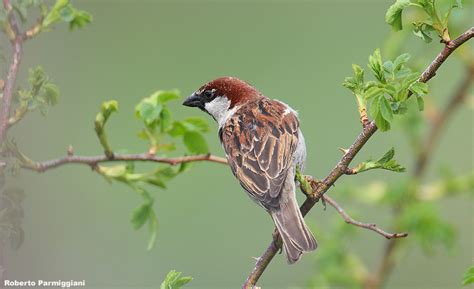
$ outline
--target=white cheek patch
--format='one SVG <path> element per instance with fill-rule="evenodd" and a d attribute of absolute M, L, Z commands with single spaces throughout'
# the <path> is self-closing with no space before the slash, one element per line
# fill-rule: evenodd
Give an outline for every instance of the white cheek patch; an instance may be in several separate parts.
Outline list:
<path fill-rule="evenodd" d="M 218 96 L 213 100 L 205 104 L 205 110 L 214 117 L 214 118 L 218 123 L 219 127 L 222 127 L 225 123 L 233 114 L 236 111 L 237 107 L 235 107 L 229 110 L 229 109 L 231 102 L 224 96 Z"/>

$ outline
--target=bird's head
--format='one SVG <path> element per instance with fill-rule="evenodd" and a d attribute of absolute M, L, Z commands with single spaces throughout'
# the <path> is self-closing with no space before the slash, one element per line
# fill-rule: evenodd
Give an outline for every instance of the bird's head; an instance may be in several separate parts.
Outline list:
<path fill-rule="evenodd" d="M 221 77 L 207 83 L 200 88 L 190 96 L 183 102 L 183 105 L 191 107 L 197 107 L 208 113 L 209 113 L 221 126 L 229 115 L 229 112 L 233 109 L 249 101 L 261 96 L 261 94 L 253 87 L 249 84 L 235 77 Z"/>

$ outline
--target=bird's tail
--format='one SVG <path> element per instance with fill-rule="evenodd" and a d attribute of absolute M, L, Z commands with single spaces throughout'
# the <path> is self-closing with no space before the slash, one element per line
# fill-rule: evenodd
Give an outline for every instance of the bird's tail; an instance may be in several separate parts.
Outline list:
<path fill-rule="evenodd" d="M 288 263 L 292 264 L 299 260 L 303 253 L 315 250 L 317 247 L 317 243 L 313 235 L 305 223 L 302 215 L 294 197 L 290 197 L 286 203 L 282 203 L 279 210 L 271 210 L 270 212 L 279 233 L 283 241 L 284 248 L 287 258 Z"/>

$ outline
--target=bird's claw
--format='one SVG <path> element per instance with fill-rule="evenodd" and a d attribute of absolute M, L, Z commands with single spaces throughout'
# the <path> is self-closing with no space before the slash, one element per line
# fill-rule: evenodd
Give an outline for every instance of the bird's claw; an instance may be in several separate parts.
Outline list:
<path fill-rule="evenodd" d="M 280 236 L 278 231 L 276 227 L 272 233 L 272 237 L 275 244 L 278 244 L 280 239 Z M 279 250 L 279 254 L 283 253 L 282 252 L 282 246 L 280 246 Z"/>

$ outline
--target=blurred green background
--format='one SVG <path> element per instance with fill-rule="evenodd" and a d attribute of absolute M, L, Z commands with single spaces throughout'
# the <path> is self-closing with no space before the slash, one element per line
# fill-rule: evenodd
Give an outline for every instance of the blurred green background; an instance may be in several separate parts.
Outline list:
<path fill-rule="evenodd" d="M 307 173 L 322 179 L 341 157 L 338 147 L 348 147 L 360 131 L 355 99 L 341 84 L 344 77 L 351 74 L 351 63 L 365 64 L 368 56 L 377 47 L 383 47 L 391 28 L 384 23 L 385 12 L 391 1 L 76 1 L 75 6 L 90 12 L 95 17 L 92 24 L 72 33 L 64 25 L 26 44 L 19 82 L 24 84 L 28 67 L 42 65 L 61 90 L 61 101 L 46 117 L 31 114 L 15 128 L 15 138 L 21 149 L 34 159 L 43 160 L 65 155 L 67 146 L 72 144 L 76 153 L 82 155 L 100 154 L 102 150 L 93 132 L 93 120 L 103 100 L 116 99 L 119 103 L 119 113 L 113 116 L 108 125 L 109 138 L 116 151 L 126 147 L 129 152 L 143 152 L 147 143 L 136 138 L 141 125 L 133 116 L 135 103 L 156 90 L 178 88 L 185 97 L 205 82 L 222 75 L 233 75 L 248 81 L 268 96 L 285 101 L 299 112 L 308 148 Z M 214 163 L 198 163 L 193 169 L 171 181 L 167 190 L 153 190 L 159 223 L 158 243 L 152 251 L 146 251 L 147 230 L 134 231 L 129 223 L 130 213 L 142 201 L 128 187 L 115 183 L 111 185 L 85 166 L 68 166 L 42 174 L 23 172 L 16 180 L 26 192 L 24 225 L 25 241 L 20 250 L 6 254 L 7 279 L 30 280 L 86 280 L 87 288 L 157 288 L 169 269 L 176 269 L 195 278 L 186 288 L 239 288 L 254 265 L 253 256 L 259 256 L 270 242 L 273 225 L 268 215 L 248 199 L 228 168 Z M 459 288 L 462 274 L 474 259 L 473 202 L 467 197 L 460 197 L 441 203 L 443 217 L 456 226 L 459 238 L 453 251 L 438 251 L 433 257 L 425 257 L 418 249 L 410 250 L 389 280 L 386 288 Z M 449 124 L 430 167 L 429 178 L 433 179 L 441 165 L 449 165 L 457 173 L 467 172 L 473 168 L 473 109 L 462 108 Z M 260 281 L 262 288 L 302 288 L 322 265 L 314 261 L 316 252 L 303 257 L 302 261 L 292 266 L 287 265 L 282 255 L 277 256 Z M 393 145 L 397 150 L 397 159 L 411 170 L 412 161 L 409 145 L 397 130 L 386 133 L 377 133 L 364 148 L 355 162 L 381 155 Z M 454 57 L 443 66 L 430 87 L 436 92 L 432 101 L 441 103 L 461 78 L 460 64 Z M 374 268 L 386 240 L 373 232 L 362 230 L 352 249 Z M 360 219 L 385 226 L 391 217 L 388 210 L 342 202 L 348 211 L 358 211 Z M 355 177 L 344 177 L 337 183 L 338 187 L 380 179 L 395 181 L 404 175 L 381 171 L 374 171 Z M 307 222 L 323 231 L 331 226 L 334 210 L 317 205 L 307 218 Z M 435 41 L 427 46 L 414 38 L 410 52 L 416 57 L 422 55 L 432 59 L 442 47 Z M 182 107 L 179 101 L 170 106 L 177 118 L 204 115 L 198 111 Z M 212 154 L 223 155 L 217 136 L 216 125 L 212 123 L 213 131 L 207 135 Z M 324 250 L 326 243 L 320 242 L 319 250 Z M 337 199 L 337 193 L 329 191 Z"/>

